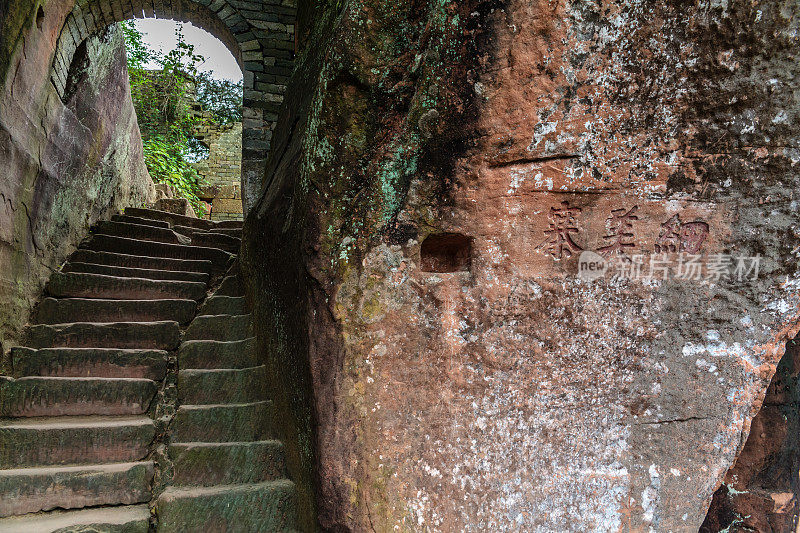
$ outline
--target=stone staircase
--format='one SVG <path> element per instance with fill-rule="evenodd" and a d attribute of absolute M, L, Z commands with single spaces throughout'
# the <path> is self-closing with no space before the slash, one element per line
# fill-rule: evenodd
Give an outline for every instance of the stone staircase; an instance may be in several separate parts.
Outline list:
<path fill-rule="evenodd" d="M 45 298 L 35 311 L 21 347 L 12 348 L 8 368 L 12 377 L 0 377 L 0 532 L 107 531 L 289 531 L 295 526 L 295 487 L 286 477 L 282 444 L 272 439 L 272 414 L 264 367 L 257 361 L 251 319 L 246 309 L 234 260 L 240 244 L 241 222 L 216 223 L 145 209 L 127 209 L 125 214 L 95 225 L 92 234 L 49 281 Z"/>

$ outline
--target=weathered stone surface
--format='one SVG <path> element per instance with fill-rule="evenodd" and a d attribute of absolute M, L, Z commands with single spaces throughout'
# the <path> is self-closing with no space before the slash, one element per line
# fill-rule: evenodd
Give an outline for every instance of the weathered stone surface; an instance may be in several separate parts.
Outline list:
<path fill-rule="evenodd" d="M 206 340 L 185 341 L 180 347 L 178 355 L 180 368 L 246 368 L 257 366 L 259 360 L 256 348 L 256 338 L 251 338 L 243 340 L 227 342 Z"/>
<path fill-rule="evenodd" d="M 173 437 L 173 442 L 239 442 L 265 440 L 274 436 L 272 417 L 274 412 L 269 401 L 243 404 L 209 405 L 190 406 L 184 405 L 179 407 L 172 425 Z"/>
<path fill-rule="evenodd" d="M 261 401 L 267 399 L 267 393 L 265 389 L 266 379 L 265 366 L 240 369 L 180 369 L 178 375 L 178 385 L 179 401 L 184 404 L 196 404 L 247 403 Z"/>
<path fill-rule="evenodd" d="M 293 484 L 287 480 L 282 480 L 256 484 L 226 485 L 210 487 L 169 488 L 158 498 L 157 511 L 159 518 L 158 531 L 167 532 L 190 532 L 199 530 L 256 532 L 261 531 L 291 531 L 296 521 L 295 514 L 295 493 Z"/>
<path fill-rule="evenodd" d="M 199 485 L 204 486 L 240 483 L 254 483 L 285 478 L 285 467 L 283 453 L 283 445 L 278 441 L 257 441 L 251 442 L 217 443 L 198 443 L 174 444 L 169 447 L 169 455 L 174 467 L 173 484 L 178 485 Z"/>
<path fill-rule="evenodd" d="M 76 251 L 71 257 L 71 261 L 81 263 L 123 267 L 128 268 L 208 273 L 213 269 L 213 263 L 209 260 L 197 260 L 177 259 L 143 256 L 109 252 L 99 252 L 85 249 Z"/>
<path fill-rule="evenodd" d="M 120 277 L 132 277 L 156 280 L 191 281 L 201 283 L 207 283 L 210 275 L 198 272 L 175 271 L 148 269 L 143 269 L 75 262 L 70 262 L 62 268 L 62 272 L 86 273 Z"/>
<path fill-rule="evenodd" d="M 175 349 L 180 344 L 180 333 L 179 324 L 173 321 L 155 322 L 87 323 L 73 323 L 31 326 L 26 333 L 24 340 L 24 346 L 31 348 L 69 347 L 74 348 L 107 348 L 167 350 Z"/>
<path fill-rule="evenodd" d="M 75 511 L 56 511 L 25 516 L 0 519 L 0 531 L 7 533 L 27 533 L 34 531 L 41 533 L 62 533 L 66 531 L 102 531 L 106 533 L 147 533 L 149 528 L 150 513 L 147 505 L 137 505 L 108 508 L 90 509 Z"/>
<path fill-rule="evenodd" d="M 11 468 L 63 464 L 78 464 L 140 461 L 146 457 L 155 434 L 154 422 L 146 416 L 132 417 L 67 417 L 22 419 L 0 422 L 0 468 Z"/>
<path fill-rule="evenodd" d="M 40 303 L 35 312 L 33 323 L 46 324 L 66 323 L 79 318 L 86 321 L 93 322 L 113 321 L 118 322 L 133 322 L 138 321 L 145 322 L 173 320 L 185 325 L 191 321 L 195 314 L 198 303 L 194 300 L 178 299 L 156 300 L 127 300 L 70 298 L 64 299 L 46 298 Z"/>
<path fill-rule="evenodd" d="M 14 346 L 11 351 L 11 362 L 13 375 L 17 377 L 29 376 L 77 377 L 141 378 L 159 381 L 165 377 L 168 352 L 157 350 L 118 349 L 108 348 L 50 348 L 34 349 Z"/>
<path fill-rule="evenodd" d="M 149 501 L 153 473 L 153 462 L 135 462 L 90 466 L 45 467 L 7 470 L 0 470 L 0 517 L 61 508 L 65 509 L 104 505 L 133 504 Z"/>
<path fill-rule="evenodd" d="M 251 338 L 253 334 L 252 317 L 249 315 L 200 315 L 189 325 L 183 338 L 188 341 L 195 340 L 240 341 Z"/>
<path fill-rule="evenodd" d="M 715 492 L 742 449 L 787 340 L 797 332 L 798 320 L 797 220 L 798 64 L 793 53 L 800 16 L 796 2 L 642 3 L 623 0 L 609 3 L 477 0 L 420 6 L 412 2 L 300 5 L 300 36 L 309 36 L 288 89 L 269 159 L 262 198 L 246 221 L 241 265 L 263 359 L 273 379 L 278 426 L 303 510 L 313 506 L 314 482 L 320 525 L 330 530 L 575 531 L 697 531 Z M 615 262 L 605 276 L 586 276 L 604 255 Z M 758 275 L 737 276 L 750 257 L 760 257 Z M 578 276 L 582 250 L 595 254 Z M 788 495 L 776 492 L 775 506 L 788 505 Z"/>
<path fill-rule="evenodd" d="M 138 126 L 130 98 L 122 36 L 114 32 L 88 40 L 83 50 L 84 68 L 73 80 L 70 97 L 62 101 L 50 80 L 51 61 L 57 38 L 72 2 L 60 0 L 49 2 L 36 17 L 39 3 L 28 0 L 2 2 L 0 23 L 0 174 L 4 177 L 0 186 L 0 299 L 4 304 L 0 310 L 0 344 L 17 338 L 44 282 L 85 235 L 91 223 L 129 205 L 148 201 L 153 186 L 143 162 Z"/>
<path fill-rule="evenodd" d="M 243 315 L 248 314 L 245 297 L 239 297 L 219 296 L 215 295 L 206 299 L 199 311 L 199 315 Z"/>
<path fill-rule="evenodd" d="M 71 273 L 53 273 L 47 285 L 47 293 L 52 296 L 63 298 L 88 298 L 134 300 L 163 300 L 178 299 L 201 300 L 205 295 L 206 287 L 205 283 L 195 282 L 108 276 L 109 275 L 69 272 Z"/>

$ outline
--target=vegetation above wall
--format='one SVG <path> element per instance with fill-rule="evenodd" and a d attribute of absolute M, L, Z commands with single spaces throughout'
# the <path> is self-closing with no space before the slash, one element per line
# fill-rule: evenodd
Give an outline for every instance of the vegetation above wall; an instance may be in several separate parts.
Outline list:
<path fill-rule="evenodd" d="M 205 122 L 219 126 L 241 121 L 242 84 L 213 78 L 211 74 L 197 70 L 205 58 L 195 52 L 195 46 L 185 41 L 181 25 L 176 29 L 177 47 L 164 54 L 151 50 L 144 41 L 143 36 L 131 23 L 123 22 L 121 26 L 125 36 L 131 93 L 142 136 L 145 161 L 153 181 L 171 184 L 179 195 L 188 199 L 198 216 L 204 216 L 205 206 L 198 196 L 203 179 L 190 164 L 206 156 L 207 148 L 194 137 L 194 132 Z"/>

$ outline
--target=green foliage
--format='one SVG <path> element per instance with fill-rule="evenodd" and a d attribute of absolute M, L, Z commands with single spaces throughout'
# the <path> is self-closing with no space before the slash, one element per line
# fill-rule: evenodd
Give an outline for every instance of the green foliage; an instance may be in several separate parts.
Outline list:
<path fill-rule="evenodd" d="M 200 144 L 194 137 L 194 133 L 203 123 L 224 124 L 241 121 L 242 85 L 215 79 L 207 73 L 199 72 L 198 67 L 205 59 L 196 53 L 193 45 L 185 41 L 181 24 L 176 30 L 177 47 L 165 54 L 155 52 L 148 48 L 140 32 L 130 23 L 123 21 L 120 25 L 125 36 L 131 93 L 142 137 L 146 165 L 154 181 L 172 185 L 178 194 L 188 199 L 199 216 L 205 212 L 198 195 L 202 179 L 190 163 L 201 158 L 202 152 Z"/>

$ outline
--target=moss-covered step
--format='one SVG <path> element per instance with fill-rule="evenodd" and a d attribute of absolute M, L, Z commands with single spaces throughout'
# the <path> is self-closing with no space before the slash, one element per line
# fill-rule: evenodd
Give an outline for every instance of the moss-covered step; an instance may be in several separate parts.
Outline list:
<path fill-rule="evenodd" d="M 199 315 L 244 315 L 248 314 L 245 297 L 219 296 L 215 295 L 206 299 L 199 311 Z"/>
<path fill-rule="evenodd" d="M 207 273 L 211 272 L 214 264 L 209 260 L 191 260 L 132 255 L 123 253 L 101 252 L 84 249 L 79 249 L 70 257 L 70 261 L 83 263 L 132 268 Z"/>
<path fill-rule="evenodd" d="M 8 379 L 0 383 L 0 415 L 11 417 L 46 416 L 117 415 L 134 415 L 146 412 L 158 388 L 153 380 L 123 378 L 25 377 L 16 380 Z"/>
<path fill-rule="evenodd" d="M 55 511 L 44 513 L 0 519 L 0 533 L 57 533 L 80 532 L 127 533 L 147 533 L 149 529 L 150 512 L 147 505 L 127 505 L 118 507 L 94 508 L 70 511 Z"/>
<path fill-rule="evenodd" d="M 71 262 L 62 267 L 62 272 L 98 274 L 119 277 L 132 277 L 155 280 L 188 281 L 202 283 L 207 283 L 209 279 L 209 274 L 200 272 L 173 271 L 158 269 L 151 269 L 133 268 L 117 266 L 101 265 L 91 263 Z"/>
<path fill-rule="evenodd" d="M 272 425 L 272 403 L 268 401 L 243 404 L 209 405 L 183 405 L 178 408 L 171 427 L 172 432 L 172 442 L 238 442 L 267 440 L 274 437 L 274 431 Z"/>
<path fill-rule="evenodd" d="M 239 276 L 226 276 L 223 280 L 215 293 L 215 296 L 228 296 L 241 297 L 243 294 L 243 290 Z"/>
<path fill-rule="evenodd" d="M 154 322 L 83 323 L 47 325 L 35 325 L 28 328 L 22 344 L 30 348 L 69 347 L 152 349 L 169 351 L 177 348 L 180 343 L 180 330 L 178 322 L 172 321 Z"/>
<path fill-rule="evenodd" d="M 191 239 L 177 233 L 170 228 L 166 228 L 127 222 L 117 221 L 99 221 L 92 229 L 92 233 L 98 235 L 106 235 L 173 244 L 191 244 Z"/>
<path fill-rule="evenodd" d="M 195 218 L 159 210 L 129 207 L 125 209 L 125 215 L 139 218 L 165 222 L 173 226 L 184 226 L 199 229 L 210 230 L 218 226 L 215 222 L 208 220 Z"/>
<path fill-rule="evenodd" d="M 212 232 L 194 232 L 191 236 L 191 245 L 204 246 L 222 249 L 234 254 L 238 254 L 241 244 L 240 238 L 222 233 Z"/>
<path fill-rule="evenodd" d="M 241 239 L 242 233 L 241 227 L 235 228 L 220 227 L 221 222 L 217 222 L 216 226 L 210 230 L 198 230 L 198 229 L 180 225 L 171 226 L 174 230 L 185 235 L 192 235 L 199 232 L 204 232 L 216 234 L 222 234 L 239 239 Z"/>
<path fill-rule="evenodd" d="M 151 226 L 159 228 L 171 228 L 172 226 L 169 222 L 147 218 L 128 215 L 114 215 L 111 220 L 115 221 L 143 225 Z"/>
<path fill-rule="evenodd" d="M 238 533 L 281 532 L 293 530 L 296 520 L 296 493 L 294 485 L 288 479 L 255 484 L 227 485 L 207 487 L 168 488 L 158 499 L 156 508 L 158 519 L 158 531 L 172 533 L 206 531 L 234 531 Z"/>
<path fill-rule="evenodd" d="M 13 419 L 0 421 L 0 469 L 4 469 L 51 465 L 83 464 L 139 461 L 147 457 L 155 433 L 154 422 L 147 416 L 100 417 L 87 417 L 50 417 Z"/>
<path fill-rule="evenodd" d="M 0 517 L 4 517 L 55 509 L 73 509 L 91 506 L 110 505 L 128 505 L 146 502 L 150 499 L 154 467 L 152 462 L 132 462 L 85 466 L 57 466 L 3 470 L 0 470 Z"/>
<path fill-rule="evenodd" d="M 205 297 L 206 284 L 198 282 L 166 280 L 156 280 L 140 278 L 120 277 L 98 274 L 59 272 L 52 275 L 45 291 L 51 296 L 63 298 L 90 298 L 136 300 L 159 299 L 189 299 L 198 300 Z"/>
<path fill-rule="evenodd" d="M 283 444 L 279 441 L 269 440 L 267 441 L 220 443 L 182 443 L 169 445 L 169 455 L 173 462 L 174 471 L 173 484 L 178 486 L 185 485 L 205 486 L 244 483 L 255 483 L 286 478 L 286 471 Z"/>
<path fill-rule="evenodd" d="M 235 341 L 243 340 L 253 336 L 252 316 L 248 314 L 247 315 L 205 315 L 197 316 L 188 327 L 184 337 L 185 340 L 202 340 Z"/>
<path fill-rule="evenodd" d="M 258 366 L 253 368 L 235 369 L 181 369 L 178 374 L 178 393 L 179 401 L 183 404 L 194 404 L 251 403 L 268 399 L 266 388 L 266 366 Z"/>
<path fill-rule="evenodd" d="M 69 323 L 78 321 L 89 322 L 137 322 L 176 321 L 182 324 L 187 324 L 194 318 L 197 307 L 197 301 L 189 299 L 127 300 L 72 298 L 60 299 L 46 298 L 38 306 L 33 318 L 35 324 L 52 324 Z"/>
<path fill-rule="evenodd" d="M 179 368 L 185 369 L 200 368 L 247 368 L 259 365 L 256 348 L 256 338 L 250 338 L 245 340 L 228 342 L 218 341 L 202 340 L 188 341 L 181 344 L 178 354 Z"/>
<path fill-rule="evenodd" d="M 175 259 L 202 260 L 210 260 L 217 268 L 224 268 L 231 257 L 231 254 L 223 250 L 215 248 L 160 243 L 105 235 L 94 235 L 87 241 L 81 244 L 82 248 L 95 251 L 128 254 Z"/>
<path fill-rule="evenodd" d="M 15 347 L 10 350 L 13 377 L 34 376 L 130 378 L 141 378 L 159 381 L 164 378 L 166 372 L 168 352 L 159 350 L 119 349 L 107 348 L 52 348 L 34 349 L 22 347 Z"/>

